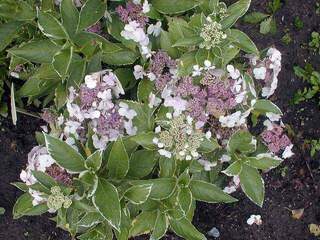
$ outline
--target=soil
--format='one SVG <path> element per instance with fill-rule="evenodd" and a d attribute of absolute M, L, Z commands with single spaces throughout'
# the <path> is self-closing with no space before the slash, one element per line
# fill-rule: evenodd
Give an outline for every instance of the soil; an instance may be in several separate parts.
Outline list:
<path fill-rule="evenodd" d="M 293 72 L 293 65 L 303 66 L 307 63 L 311 63 L 316 69 L 320 71 L 320 57 L 305 47 L 310 40 L 311 31 L 320 31 L 320 17 L 315 13 L 316 0 L 286 0 L 275 15 L 278 29 L 276 35 L 263 35 L 259 33 L 259 27 L 254 25 L 244 26 L 240 23 L 238 27 L 244 30 L 261 49 L 274 45 L 283 53 L 283 69 L 279 77 L 279 87 L 273 99 L 281 108 L 285 114 L 284 121 L 291 129 L 291 137 L 295 145 L 295 156 L 282 164 L 279 168 L 264 174 L 266 185 L 266 198 L 262 209 L 252 203 L 240 192 L 234 195 L 239 199 L 239 203 L 218 205 L 198 203 L 194 223 L 198 229 L 205 233 L 213 227 L 219 228 L 221 240 L 313 240 L 317 239 L 310 234 L 308 227 L 311 223 L 320 224 L 320 191 L 319 186 L 320 174 L 319 170 L 320 162 L 319 154 L 312 158 L 310 156 L 310 150 L 304 142 L 305 139 L 320 139 L 320 117 L 319 106 L 316 101 L 304 102 L 298 105 L 291 105 L 290 102 L 295 92 L 306 85 L 300 80 L 296 78 Z M 20 171 L 25 165 L 28 153 L 35 144 L 34 133 L 40 124 L 37 120 L 19 115 L 18 127 L 14 127 L 8 119 L 1 119 L 0 132 L 0 206 L 6 208 L 6 213 L 0 217 L 0 240 L 59 240 L 65 240 L 69 239 L 67 234 L 60 230 L 45 216 L 37 217 L 27 217 L 17 220 L 12 220 L 11 211 L 16 198 L 20 195 L 20 191 L 8 184 L 18 180 Z M 249 11 L 257 11 L 266 12 L 267 0 L 252 0 L 252 5 Z M 259 226 L 248 226 L 246 221 L 252 213 L 262 215 L 263 224 Z M 298 220 L 292 219 L 291 210 L 304 208 L 304 215 Z M 304 28 L 298 31 L 294 26 L 293 21 L 297 15 L 304 23 Z M 293 40 L 288 46 L 280 40 L 286 32 L 289 32 Z M 164 239 L 180 239 L 169 233 Z"/>

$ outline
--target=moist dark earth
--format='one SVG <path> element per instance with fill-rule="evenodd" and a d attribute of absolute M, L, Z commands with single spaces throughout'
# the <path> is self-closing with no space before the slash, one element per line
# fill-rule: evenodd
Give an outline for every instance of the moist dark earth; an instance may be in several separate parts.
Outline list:
<path fill-rule="evenodd" d="M 198 203 L 194 223 L 204 234 L 214 227 L 219 228 L 221 240 L 310 240 L 317 239 L 310 234 L 308 227 L 311 223 L 320 224 L 320 193 L 319 186 L 320 174 L 319 170 L 320 162 L 319 153 L 311 159 L 309 147 L 304 143 L 304 139 L 320 139 L 320 115 L 319 106 L 316 101 L 304 102 L 298 105 L 291 105 L 290 102 L 297 90 L 306 85 L 294 76 L 293 65 L 303 66 L 307 63 L 311 63 L 316 69 L 320 71 L 320 56 L 315 54 L 305 46 L 310 40 L 311 31 L 320 31 L 320 16 L 316 16 L 316 0 L 288 0 L 281 3 L 282 7 L 276 14 L 276 20 L 278 28 L 276 35 L 263 35 L 259 33 L 259 26 L 245 25 L 240 22 L 237 27 L 243 30 L 253 39 L 260 49 L 274 45 L 283 53 L 283 69 L 279 77 L 279 87 L 272 100 L 280 106 L 285 114 L 284 121 L 292 130 L 290 134 L 295 146 L 295 156 L 282 164 L 279 168 L 264 174 L 266 185 L 266 199 L 262 209 L 250 202 L 241 192 L 234 194 L 240 201 L 234 204 L 224 204 L 218 205 Z M 19 173 L 26 163 L 27 154 L 36 143 L 34 136 L 34 132 L 39 129 L 40 121 L 36 119 L 19 115 L 18 123 L 16 127 L 12 125 L 10 119 L 1 119 L 0 132 L 0 206 L 6 208 L 6 213 L 0 217 L 0 240 L 65 240 L 70 239 L 68 235 L 55 227 L 54 223 L 49 220 L 47 216 L 35 217 L 27 217 L 17 220 L 12 220 L 11 212 L 15 201 L 21 193 L 8 183 L 19 180 Z M 265 12 L 268 0 L 253 0 L 249 12 L 256 11 Z M 263 224 L 259 226 L 248 226 L 246 221 L 252 213 L 262 215 Z M 304 215 L 298 221 L 292 218 L 290 210 L 304 208 Z M 304 23 L 304 28 L 300 30 L 295 29 L 293 22 L 297 15 Z M 293 40 L 288 46 L 280 40 L 286 32 L 289 32 Z M 172 234 L 168 234 L 163 239 L 180 239 Z"/>

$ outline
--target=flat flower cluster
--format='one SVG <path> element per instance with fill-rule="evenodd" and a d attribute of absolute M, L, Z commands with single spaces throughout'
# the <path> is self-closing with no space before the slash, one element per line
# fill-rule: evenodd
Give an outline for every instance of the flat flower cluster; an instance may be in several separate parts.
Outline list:
<path fill-rule="evenodd" d="M 151 45 L 150 40 L 148 35 L 159 36 L 161 29 L 161 22 L 157 22 L 156 24 L 149 24 L 149 19 L 146 14 L 150 12 L 150 5 L 147 0 L 135 0 L 133 1 L 128 1 L 125 6 L 120 5 L 115 9 L 120 19 L 125 25 L 123 31 L 121 31 L 121 36 L 128 40 L 132 40 L 139 44 L 140 51 L 142 55 L 146 58 L 151 58 Z"/>
<path fill-rule="evenodd" d="M 124 92 L 124 91 L 116 75 L 110 71 L 106 70 L 107 71 L 98 72 L 85 77 L 85 83 L 80 86 L 80 90 L 77 91 L 73 88 L 69 89 L 70 93 L 67 102 L 68 117 L 64 121 L 64 133 L 66 138 L 73 137 L 80 139 L 85 138 L 88 128 L 93 130 L 94 134 L 92 135 L 93 145 L 98 149 L 105 149 L 108 142 L 115 141 L 118 137 L 126 134 L 130 135 L 134 135 L 137 129 L 133 125 L 132 119 L 137 115 L 135 111 L 129 108 L 127 104 L 123 102 L 115 102 Z"/>

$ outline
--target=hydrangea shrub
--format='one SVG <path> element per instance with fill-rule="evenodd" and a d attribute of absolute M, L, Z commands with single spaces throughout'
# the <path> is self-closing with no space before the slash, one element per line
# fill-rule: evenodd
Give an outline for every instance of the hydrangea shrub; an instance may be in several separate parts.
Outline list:
<path fill-rule="evenodd" d="M 17 92 L 18 97 L 28 97 L 30 101 L 43 98 L 46 104 L 55 103 L 44 110 L 42 116 L 47 125 L 43 127 L 43 133 L 37 133 L 38 145 L 29 152 L 27 165 L 20 175 L 22 181 L 13 184 L 25 193 L 18 198 L 13 210 L 14 217 L 31 216 L 49 212 L 54 214 L 53 219 L 58 226 L 80 240 L 99 239 L 124 239 L 148 233 L 151 239 L 161 239 L 169 229 L 185 239 L 207 239 L 191 224 L 197 200 L 212 203 L 233 203 L 238 200 L 230 194 L 241 189 L 251 201 L 259 206 L 263 205 L 265 191 L 262 173 L 280 165 L 284 159 L 292 156 L 292 144 L 286 133 L 281 110 L 269 100 L 276 90 L 281 66 L 281 53 L 273 46 L 260 52 L 256 46 L 244 32 L 234 28 L 235 22 L 247 12 L 251 0 L 240 0 L 229 6 L 217 0 L 158 0 L 106 1 L 98 0 L 76 1 L 69 0 L 55 1 L 42 1 L 40 5 L 30 0 L 15 2 L 15 10 L 21 24 L 37 26 L 33 39 L 8 49 L 12 64 L 11 74 L 18 78 L 26 73 L 31 75 Z M 13 20 L 1 10 L 1 16 L 9 22 Z"/>

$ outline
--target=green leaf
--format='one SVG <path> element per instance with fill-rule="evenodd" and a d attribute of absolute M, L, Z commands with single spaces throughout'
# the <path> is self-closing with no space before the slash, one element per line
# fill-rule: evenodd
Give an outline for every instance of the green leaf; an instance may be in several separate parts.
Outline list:
<path fill-rule="evenodd" d="M 73 47 L 71 47 L 63 50 L 62 50 L 56 54 L 53 58 L 53 60 L 52 64 L 54 68 L 63 81 L 66 78 L 70 68 L 71 63 L 73 56 Z"/>
<path fill-rule="evenodd" d="M 240 161 L 237 161 L 233 162 L 230 166 L 229 164 L 228 168 L 223 171 L 222 172 L 228 176 L 238 176 L 240 173 L 242 169 L 242 163 Z"/>
<path fill-rule="evenodd" d="M 102 164 L 102 151 L 95 151 L 93 154 L 88 157 L 85 163 L 85 165 L 87 168 L 92 170 L 93 171 L 98 171 L 100 168 Z"/>
<path fill-rule="evenodd" d="M 256 149 L 256 142 L 253 136 L 247 131 L 243 130 L 240 130 L 238 131 L 232 135 L 228 143 L 228 148 L 231 153 L 233 153 L 239 151 L 243 153 L 250 153 L 255 151 Z"/>
<path fill-rule="evenodd" d="M 155 151 L 145 150 L 138 150 L 131 155 L 130 161 L 130 165 L 128 175 L 129 176 L 133 178 L 142 178 L 150 174 L 154 168 L 158 158 Z"/>
<path fill-rule="evenodd" d="M 56 181 L 50 176 L 47 174 L 43 172 L 37 171 L 32 171 L 32 175 L 37 179 L 37 181 L 49 190 L 54 186 L 56 186 L 58 185 Z"/>
<path fill-rule="evenodd" d="M 144 185 L 135 185 L 129 188 L 124 194 L 125 198 L 127 199 L 134 204 L 141 204 L 145 202 L 148 198 L 151 192 L 152 186 L 152 184 L 146 184 Z"/>
<path fill-rule="evenodd" d="M 106 10 L 106 1 L 104 0 L 87 0 L 83 5 L 80 12 L 79 21 L 78 28 L 77 26 L 78 31 L 81 30 L 85 29 L 95 24 L 96 23 L 103 17 Z"/>
<path fill-rule="evenodd" d="M 172 47 L 173 43 L 172 39 L 171 41 L 170 34 L 166 31 L 162 30 L 161 32 L 160 39 L 160 45 L 161 49 L 162 49 L 166 52 L 167 52 L 169 56 L 173 58 L 177 58 L 179 54 L 179 53 L 177 49 Z"/>
<path fill-rule="evenodd" d="M 259 23 L 263 20 L 269 16 L 269 15 L 259 12 L 251 12 L 253 13 L 246 14 L 243 19 L 244 22 L 246 23 L 255 24 Z"/>
<path fill-rule="evenodd" d="M 79 236 L 77 236 L 77 239 L 82 240 L 113 240 L 113 232 L 111 227 L 110 226 L 110 225 L 104 223 L 98 225 L 93 228 L 92 228 Z"/>
<path fill-rule="evenodd" d="M 261 100 L 257 100 L 253 107 L 253 108 L 261 113 L 272 113 L 281 115 L 283 114 L 280 108 L 273 103 L 269 100 L 265 99 L 259 99 Z"/>
<path fill-rule="evenodd" d="M 153 230 L 153 231 L 150 237 L 150 240 L 158 240 L 162 238 L 165 234 L 167 231 L 169 223 L 165 214 L 159 211 L 158 210 L 157 216 Z"/>
<path fill-rule="evenodd" d="M 48 13 L 42 12 L 38 10 L 38 26 L 44 35 L 50 38 L 57 39 L 65 39 L 67 36 L 66 32 L 64 28 L 61 24 L 55 17 Z"/>
<path fill-rule="evenodd" d="M 98 182 L 98 185 L 95 193 L 92 199 L 95 206 L 100 213 L 108 222 L 108 223 L 118 231 L 119 231 L 120 224 L 121 218 L 121 210 L 119 198 L 118 193 L 116 187 L 115 187 L 106 180 L 101 178 L 100 178 Z"/>
<path fill-rule="evenodd" d="M 264 199 L 265 191 L 264 182 L 257 169 L 249 166 L 243 163 L 242 170 L 239 176 L 240 178 L 240 184 L 243 191 L 248 197 L 251 201 L 255 203 L 259 206 L 262 207 Z"/>
<path fill-rule="evenodd" d="M 67 87 L 74 86 L 72 87 L 79 88 L 84 79 L 86 68 L 86 62 L 85 60 L 80 58 L 81 59 L 76 60 L 74 57 L 70 65 L 69 76 L 67 80 Z"/>
<path fill-rule="evenodd" d="M 203 38 L 202 38 L 198 36 L 193 36 L 191 37 L 180 39 L 173 44 L 172 47 L 189 47 L 197 45 L 202 42 L 203 42 Z"/>
<path fill-rule="evenodd" d="M 178 68 L 178 72 L 180 76 L 186 76 L 192 73 L 193 69 L 193 66 L 197 64 L 195 56 L 197 51 L 192 51 L 184 54 L 180 57 L 179 67 Z"/>
<path fill-rule="evenodd" d="M 102 48 L 102 53 L 103 53 L 102 57 L 102 61 L 107 64 L 114 65 L 121 65 L 119 66 L 133 64 L 138 58 L 139 57 L 138 53 L 127 48 L 123 45 L 119 43 L 113 43 L 109 42 L 105 44 L 104 44 Z"/>
<path fill-rule="evenodd" d="M 56 109 L 61 109 L 66 103 L 67 99 L 67 95 L 68 95 L 66 87 L 64 84 L 59 84 L 55 90 L 55 99 L 54 99 L 56 107 L 58 108 Z"/>
<path fill-rule="evenodd" d="M 13 208 L 13 218 L 16 219 L 17 219 L 23 216 L 33 216 L 40 215 L 48 211 L 48 206 L 47 208 L 46 204 L 42 204 L 35 206 L 32 205 L 32 202 L 33 198 L 29 193 L 25 193 L 18 198 Z"/>
<path fill-rule="evenodd" d="M 149 132 L 147 133 L 143 133 L 130 137 L 130 140 L 134 141 L 136 143 L 146 149 L 151 150 L 155 150 L 157 148 L 155 144 L 153 142 L 153 138 L 155 137 L 155 133 L 153 132 Z"/>
<path fill-rule="evenodd" d="M 261 22 L 260 27 L 260 33 L 263 34 L 267 34 L 271 31 L 271 27 L 272 17 L 270 17 Z"/>
<path fill-rule="evenodd" d="M 115 142 L 113 143 L 110 154 L 108 160 L 107 167 L 108 171 L 108 175 L 112 178 L 123 178 L 127 175 L 129 168 L 129 157 L 126 150 L 121 137 Z"/>
<path fill-rule="evenodd" d="M 143 180 L 139 180 L 133 181 L 131 182 L 135 185 L 148 184 L 152 184 L 152 189 L 150 194 L 150 198 L 154 200 L 160 200 L 165 199 L 171 196 L 175 189 L 177 184 L 177 180 L 174 178 L 159 178 L 157 179 Z"/>
<path fill-rule="evenodd" d="M 5 213 L 5 209 L 1 207 L 0 208 L 0 215 L 3 215 Z"/>
<path fill-rule="evenodd" d="M 138 86 L 137 95 L 139 101 L 145 103 L 149 104 L 149 98 L 150 94 L 154 89 L 155 85 L 154 82 L 146 79 L 144 79 L 140 81 Z"/>
<path fill-rule="evenodd" d="M 75 173 L 79 173 L 86 170 L 85 165 L 85 161 L 83 157 L 73 148 L 63 141 L 59 139 L 46 134 L 45 135 L 46 146 L 50 155 L 56 162 L 56 163 L 70 172 Z"/>
<path fill-rule="evenodd" d="M 195 228 L 192 224 L 187 218 L 183 218 L 179 220 L 175 219 L 171 218 L 173 219 L 169 219 L 170 225 L 173 231 L 179 236 L 185 239 L 192 240 L 206 240 L 206 237 Z"/>
<path fill-rule="evenodd" d="M 191 192 L 189 188 L 187 187 L 181 187 L 178 194 L 178 199 L 179 205 L 181 209 L 184 213 L 184 214 L 186 217 L 191 208 L 193 197 Z"/>
<path fill-rule="evenodd" d="M 243 32 L 239 30 L 235 29 L 230 29 L 230 35 L 229 37 L 233 38 L 235 40 L 234 44 L 243 50 L 248 53 L 251 53 L 256 55 L 259 56 L 259 51 L 253 41 Z"/>
<path fill-rule="evenodd" d="M 236 21 L 246 13 L 250 6 L 251 2 L 251 0 L 239 0 L 239 1 L 235 3 L 228 7 L 227 12 L 227 17 L 223 18 L 221 22 L 220 22 L 222 25 L 224 30 L 225 29 L 229 28 L 234 25 Z"/>
<path fill-rule="evenodd" d="M 73 0 L 62 0 L 61 4 L 60 5 L 60 11 L 63 25 L 70 38 L 73 38 L 76 32 L 76 26 L 78 25 L 79 17 L 79 13 L 75 5 Z"/>
<path fill-rule="evenodd" d="M 198 150 L 199 152 L 204 153 L 208 153 L 212 152 L 218 148 L 220 147 L 220 146 L 216 139 L 211 138 L 211 139 L 204 138 L 201 144 L 199 149 Z"/>
<path fill-rule="evenodd" d="M 200 4 L 202 2 L 195 0 L 152 0 L 151 2 L 153 7 L 158 11 L 161 13 L 166 14 L 172 15 L 173 14 L 180 14 L 190 10 L 194 8 Z"/>
<path fill-rule="evenodd" d="M 132 237 L 137 236 L 148 233 L 152 230 L 155 224 L 157 217 L 157 211 L 143 211 L 142 213 L 135 218 L 132 222 L 132 226 L 130 230 L 129 235 Z"/>
<path fill-rule="evenodd" d="M 121 84 L 125 91 L 132 89 L 136 84 L 137 82 L 134 76 L 133 72 L 131 68 L 117 68 L 114 72 L 118 78 L 121 83 Z"/>
<path fill-rule="evenodd" d="M 228 203 L 236 202 L 238 200 L 225 193 L 219 188 L 216 185 L 202 181 L 198 180 L 191 180 L 189 186 L 192 193 L 193 198 L 197 200 L 206 202 L 211 203 L 217 203 L 221 202 Z"/>
<path fill-rule="evenodd" d="M 159 168 L 160 166 L 159 176 L 163 178 L 168 177 L 173 177 L 176 170 L 176 159 L 172 158 L 168 158 L 161 156 L 159 159 Z"/>
<path fill-rule="evenodd" d="M 130 109 L 132 109 L 136 111 L 137 115 L 133 120 L 133 125 L 138 128 L 137 129 L 137 134 L 153 131 L 154 129 L 154 120 L 153 115 L 154 109 L 150 109 L 148 105 L 139 102 L 124 100 L 126 101 L 121 101 L 128 105 Z"/>
<path fill-rule="evenodd" d="M 11 183 L 11 185 L 15 186 L 15 187 L 24 192 L 26 192 L 30 189 L 28 187 L 25 183 L 19 182 L 13 182 L 15 183 Z"/>
<path fill-rule="evenodd" d="M 46 64 L 42 64 L 36 71 L 24 84 L 19 90 L 20 91 L 16 92 L 16 96 L 22 97 L 26 96 L 33 97 L 38 97 L 43 96 L 50 93 L 60 82 L 61 81 L 59 76 L 53 68 L 51 64 L 50 65 Z"/>
<path fill-rule="evenodd" d="M 12 48 L 8 50 L 9 53 L 17 57 L 22 58 L 28 61 L 36 63 L 51 63 L 54 55 L 60 50 L 60 47 L 56 45 L 52 42 L 49 40 L 32 40 L 34 41 L 29 42 L 18 48 Z"/>
<path fill-rule="evenodd" d="M 93 226 L 99 223 L 103 222 L 104 218 L 102 217 L 100 213 L 96 212 L 87 212 L 77 223 L 78 226 L 84 227 L 88 228 Z"/>
<path fill-rule="evenodd" d="M 254 168 L 260 169 L 265 171 L 270 169 L 278 167 L 282 162 L 281 159 L 278 159 L 267 156 L 262 156 L 260 157 L 248 157 L 246 160 L 246 164 Z"/>
<path fill-rule="evenodd" d="M 4 23 L 0 25 L 0 51 L 2 51 L 12 42 L 19 30 L 23 24 L 22 22 L 12 21 L 10 22 Z"/>

